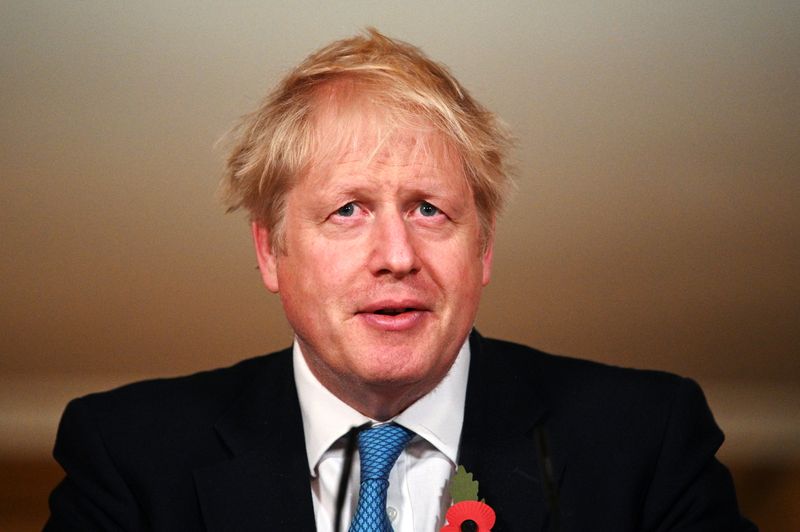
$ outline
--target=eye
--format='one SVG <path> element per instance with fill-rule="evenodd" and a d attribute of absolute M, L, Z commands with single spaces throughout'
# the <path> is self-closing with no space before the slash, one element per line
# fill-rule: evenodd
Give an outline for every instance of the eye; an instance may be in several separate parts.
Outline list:
<path fill-rule="evenodd" d="M 427 217 L 431 217 L 435 216 L 441 212 L 437 207 L 427 202 L 424 201 L 419 204 L 419 211 L 422 216 Z"/>
<path fill-rule="evenodd" d="M 352 217 L 355 212 L 356 207 L 354 203 L 350 202 L 337 209 L 336 214 L 343 217 Z"/>

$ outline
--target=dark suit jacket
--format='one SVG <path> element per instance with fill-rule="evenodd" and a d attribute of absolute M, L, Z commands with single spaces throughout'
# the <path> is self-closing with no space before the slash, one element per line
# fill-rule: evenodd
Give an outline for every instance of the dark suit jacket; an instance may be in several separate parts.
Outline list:
<path fill-rule="evenodd" d="M 480 483 L 480 496 L 497 511 L 496 531 L 545 531 L 559 521 L 560 531 L 732 531 L 756 529 L 739 515 L 730 474 L 713 456 L 723 440 L 698 386 L 689 380 L 659 372 L 624 369 L 542 353 L 520 345 L 482 338 L 475 333 L 471 338 L 472 355 L 461 444 L 461 461 Z M 315 529 L 300 411 L 293 379 L 290 349 L 225 368 L 181 378 L 147 381 L 70 402 L 61 421 L 54 453 L 67 475 L 50 496 L 51 515 L 45 530 L 280 531 L 310 531 Z M 551 474 L 543 476 L 537 437 L 545 433 Z M 546 485 L 552 481 L 559 510 L 553 509 Z"/>

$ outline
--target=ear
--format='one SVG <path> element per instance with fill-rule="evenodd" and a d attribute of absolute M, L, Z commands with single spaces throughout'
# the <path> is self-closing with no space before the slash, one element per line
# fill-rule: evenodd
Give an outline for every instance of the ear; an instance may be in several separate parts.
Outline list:
<path fill-rule="evenodd" d="M 495 233 L 495 221 L 493 218 L 488 236 L 487 237 L 481 259 L 482 263 L 482 285 L 485 286 L 489 283 L 491 275 L 493 260 L 494 237 Z"/>
<path fill-rule="evenodd" d="M 264 284 L 269 291 L 276 293 L 279 291 L 279 286 L 277 272 L 277 258 L 270 244 L 270 233 L 268 229 L 257 222 L 251 222 L 251 229 L 259 268 Z"/>

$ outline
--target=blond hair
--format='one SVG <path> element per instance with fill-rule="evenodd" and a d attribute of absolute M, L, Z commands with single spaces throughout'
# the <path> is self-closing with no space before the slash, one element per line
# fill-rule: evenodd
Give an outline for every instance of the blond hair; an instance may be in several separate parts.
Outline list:
<path fill-rule="evenodd" d="M 314 111 L 326 103 L 320 97 L 322 90 L 345 81 L 349 88 L 340 98 L 367 96 L 371 102 L 398 118 L 406 117 L 410 122 L 426 121 L 452 146 L 459 157 L 479 214 L 483 242 L 487 242 L 492 231 L 495 218 L 503 206 L 509 186 L 507 155 L 511 142 L 507 130 L 493 114 L 472 98 L 444 66 L 426 57 L 421 50 L 407 43 L 389 38 L 370 28 L 365 34 L 337 41 L 312 54 L 286 76 L 255 111 L 245 116 L 232 132 L 234 141 L 222 183 L 225 201 L 230 212 L 243 207 L 249 211 L 251 220 L 270 229 L 270 244 L 279 252 L 284 246 L 282 223 L 285 212 L 285 199 L 294 182 L 312 164 L 315 154 Z"/>

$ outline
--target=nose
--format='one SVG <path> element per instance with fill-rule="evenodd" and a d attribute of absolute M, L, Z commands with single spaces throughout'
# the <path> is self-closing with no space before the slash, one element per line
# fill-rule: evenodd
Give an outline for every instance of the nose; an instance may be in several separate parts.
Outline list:
<path fill-rule="evenodd" d="M 411 231 L 400 212 L 384 212 L 375 219 L 374 230 L 371 235 L 372 241 L 372 251 L 370 259 L 370 269 L 374 275 L 390 275 L 398 279 L 402 278 L 419 270 L 419 261 L 415 240 Z"/>

